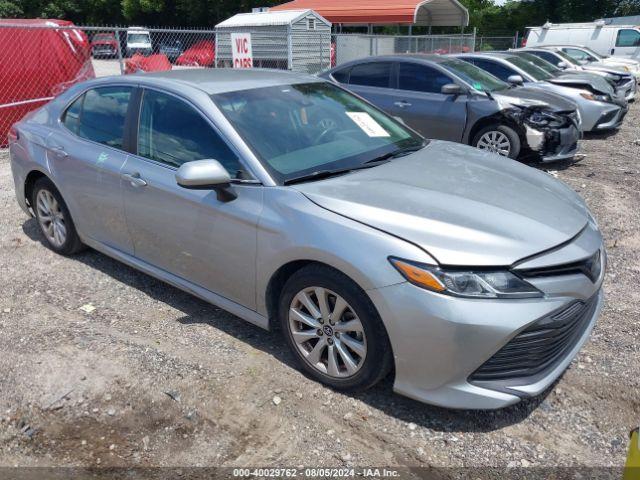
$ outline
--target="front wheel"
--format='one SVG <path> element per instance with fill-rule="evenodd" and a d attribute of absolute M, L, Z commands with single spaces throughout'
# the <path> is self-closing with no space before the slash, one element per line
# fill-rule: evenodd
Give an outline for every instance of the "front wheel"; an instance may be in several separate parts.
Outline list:
<path fill-rule="evenodd" d="M 472 146 L 495 153 L 499 155 L 514 159 L 518 158 L 521 148 L 521 143 L 518 133 L 510 127 L 505 125 L 493 125 L 482 129 L 473 137 Z"/>
<path fill-rule="evenodd" d="M 341 390 L 363 390 L 372 386 L 388 374 L 392 364 L 391 348 L 386 331 L 378 314 L 365 292 L 346 276 L 328 267 L 317 265 L 311 265 L 296 272 L 284 285 L 279 304 L 279 319 L 287 342 L 303 369 L 320 382 Z"/>

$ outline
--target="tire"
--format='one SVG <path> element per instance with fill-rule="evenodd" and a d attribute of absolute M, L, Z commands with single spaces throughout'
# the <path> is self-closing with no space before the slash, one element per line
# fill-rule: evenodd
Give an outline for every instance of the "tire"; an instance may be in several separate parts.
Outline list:
<path fill-rule="evenodd" d="M 278 315 L 283 333 L 290 348 L 303 370 L 315 379 L 335 389 L 349 391 L 365 390 L 373 386 L 388 374 L 392 366 L 392 350 L 385 328 L 372 302 L 361 288 L 345 275 L 329 267 L 321 265 L 310 265 L 295 272 L 284 285 L 279 302 Z M 327 300 L 328 310 L 335 314 L 336 307 L 342 312 L 337 319 L 329 315 L 321 315 L 317 292 L 322 292 Z M 305 292 L 320 316 L 314 319 L 311 311 L 302 301 Z M 315 325 L 307 324 L 310 318 L 315 321 Z M 301 322 L 299 313 L 303 315 L 305 322 Z M 306 340 L 298 343 L 295 338 Z M 317 346 L 324 340 L 324 345 Z M 330 355 L 335 360 L 330 362 Z M 313 353 L 321 351 L 319 355 Z M 316 355 L 319 361 L 315 362 Z"/>
<path fill-rule="evenodd" d="M 67 206 L 62 197 L 52 182 L 47 178 L 40 178 L 35 183 L 30 201 L 32 208 L 41 231 L 49 248 L 55 252 L 64 255 L 71 255 L 80 251 L 85 248 L 78 235 Z M 55 220 L 47 222 L 47 217 Z M 49 230 L 45 225 L 50 225 Z"/>
<path fill-rule="evenodd" d="M 471 145 L 482 150 L 487 150 L 512 159 L 517 159 L 521 151 L 521 143 L 520 138 L 517 132 L 509 126 L 496 124 L 481 129 L 474 137 Z M 504 138 L 509 143 L 508 153 L 499 151 L 499 146 L 493 142 L 501 142 Z"/>

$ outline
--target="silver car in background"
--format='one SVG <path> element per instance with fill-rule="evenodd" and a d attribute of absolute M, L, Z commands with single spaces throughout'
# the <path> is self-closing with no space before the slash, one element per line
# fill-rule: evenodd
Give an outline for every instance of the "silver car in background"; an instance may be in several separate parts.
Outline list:
<path fill-rule="evenodd" d="M 455 57 L 469 62 L 483 69 L 504 81 L 509 81 L 515 84 L 523 84 L 529 87 L 541 89 L 559 94 L 575 102 L 580 113 L 583 131 L 588 132 L 610 130 L 617 128 L 621 125 L 628 111 L 628 106 L 623 94 L 617 95 L 611 84 L 601 77 L 590 74 L 583 76 L 577 74 L 569 76 L 556 76 L 537 66 L 527 59 L 522 58 L 517 52 L 485 52 L 481 53 L 456 54 Z"/>
<path fill-rule="evenodd" d="M 577 152 L 581 126 L 575 103 L 561 96 L 540 89 L 521 87 L 516 88 L 475 66 L 457 59 L 440 55 L 391 55 L 368 57 L 346 63 L 319 75 L 344 86 L 400 120 L 427 138 L 455 141 L 515 159 L 533 158 L 545 162 L 572 159 Z"/>
<path fill-rule="evenodd" d="M 600 62 L 590 62 L 577 60 L 565 52 L 564 48 L 559 46 L 546 46 L 542 47 L 523 48 L 513 51 L 521 51 L 533 54 L 561 68 L 567 73 L 588 73 L 600 76 L 604 78 L 612 84 L 617 94 L 621 94 L 627 101 L 631 101 L 635 99 L 637 88 L 637 81 L 633 73 L 623 67 L 619 67 L 605 64 Z"/>
<path fill-rule="evenodd" d="M 24 211 L 35 217 L 49 248 L 67 256 L 88 246 L 221 307 L 267 330 L 278 325 L 300 366 L 314 378 L 339 390 L 356 390 L 372 386 L 395 368 L 394 390 L 417 400 L 455 408 L 501 408 L 542 392 L 558 378 L 587 339 L 601 309 L 605 254 L 601 234 L 585 203 L 574 191 L 545 173 L 504 158 L 460 144 L 426 140 L 371 105 L 330 82 L 294 73 L 218 69 L 178 71 L 100 79 L 77 85 L 15 125 L 10 134 L 10 155 L 17 199 Z"/>

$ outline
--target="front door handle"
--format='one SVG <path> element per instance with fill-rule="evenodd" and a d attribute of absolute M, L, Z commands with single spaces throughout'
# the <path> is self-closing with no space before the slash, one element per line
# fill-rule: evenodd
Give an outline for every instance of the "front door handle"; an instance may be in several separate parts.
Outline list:
<path fill-rule="evenodd" d="M 141 178 L 139 173 L 135 172 L 137 173 L 128 174 L 126 173 L 122 174 L 122 178 L 127 181 L 130 182 L 131 186 L 136 187 L 142 187 L 147 186 L 147 182 L 143 179 Z"/>
<path fill-rule="evenodd" d="M 403 100 L 404 101 L 400 101 L 394 102 L 394 105 L 400 108 L 403 108 L 410 107 L 412 104 L 408 102 Z"/>

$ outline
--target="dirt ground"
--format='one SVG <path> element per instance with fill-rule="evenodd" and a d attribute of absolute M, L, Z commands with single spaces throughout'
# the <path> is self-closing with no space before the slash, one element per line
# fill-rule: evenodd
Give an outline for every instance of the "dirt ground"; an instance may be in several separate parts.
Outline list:
<path fill-rule="evenodd" d="M 591 339 L 556 386 L 545 395 L 501 411 L 481 412 L 453 411 L 426 405 L 392 394 L 390 379 L 365 394 L 341 395 L 310 380 L 298 371 L 279 334 L 267 332 L 92 250 L 67 259 L 45 248 L 35 221 L 26 217 L 15 202 L 7 151 L 0 152 L 0 458 L 1 466 L 339 466 L 350 465 L 403 466 L 621 466 L 624 462 L 630 429 L 640 424 L 640 142 L 640 105 L 634 104 L 620 132 L 585 139 L 581 146 L 587 157 L 579 163 L 544 166 L 586 198 L 604 233 L 609 256 L 605 307 Z"/>

